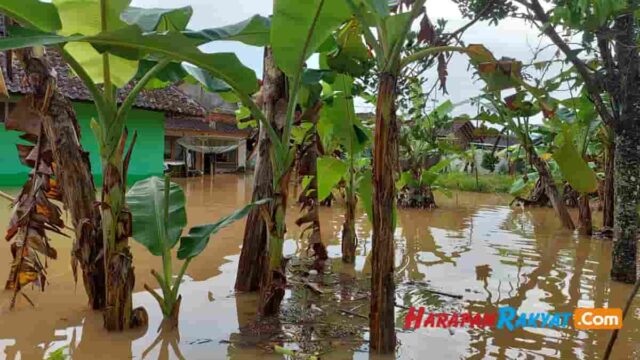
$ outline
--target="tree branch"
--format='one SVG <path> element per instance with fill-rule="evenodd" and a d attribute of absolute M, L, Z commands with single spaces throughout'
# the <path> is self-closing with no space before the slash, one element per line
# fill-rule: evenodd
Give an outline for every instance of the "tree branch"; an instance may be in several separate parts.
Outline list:
<path fill-rule="evenodd" d="M 518 1 L 532 11 L 536 20 L 543 24 L 539 28 L 564 54 L 569 61 L 573 64 L 577 71 L 583 79 L 587 90 L 595 106 L 597 111 L 605 123 L 609 126 L 614 125 L 614 118 L 607 108 L 601 96 L 601 88 L 598 80 L 588 67 L 567 44 L 558 33 L 551 22 L 549 17 L 540 4 L 539 0 L 530 0 L 532 2 Z"/>
<path fill-rule="evenodd" d="M 417 52 L 408 56 L 401 60 L 401 68 L 402 68 L 414 62 L 437 53 L 446 52 L 458 52 L 467 53 L 468 49 L 464 47 L 456 46 L 440 46 L 438 47 L 430 47 Z"/>
<path fill-rule="evenodd" d="M 489 1 L 485 7 L 478 13 L 476 15 L 471 21 L 459 28 L 447 36 L 444 40 L 444 44 L 448 44 L 448 42 L 455 38 L 464 32 L 478 21 L 487 13 L 492 9 L 496 2 L 494 1 Z"/>

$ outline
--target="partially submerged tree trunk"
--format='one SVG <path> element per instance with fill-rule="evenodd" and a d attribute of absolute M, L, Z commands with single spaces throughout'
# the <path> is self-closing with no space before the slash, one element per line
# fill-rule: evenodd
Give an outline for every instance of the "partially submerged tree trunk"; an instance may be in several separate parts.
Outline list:
<path fill-rule="evenodd" d="M 640 172 L 640 159 L 638 146 L 640 146 L 640 135 L 639 130 L 621 129 L 616 138 L 615 173 L 615 181 L 614 230 L 614 242 L 611 275 L 613 279 L 629 283 L 634 283 L 636 279 L 636 259 L 638 227 L 638 179 Z M 635 111 L 640 111 L 640 102 L 637 107 Z M 623 112 L 623 119 L 626 117 Z"/>
<path fill-rule="evenodd" d="M 555 183 L 547 165 L 537 154 L 532 146 L 528 146 L 527 149 L 531 164 L 535 167 L 539 175 L 540 180 L 545 189 L 545 193 L 549 199 L 564 228 L 571 230 L 575 230 L 575 226 L 562 198 L 559 193 Z"/>
<path fill-rule="evenodd" d="M 394 204 L 396 200 L 395 191 L 395 174 L 397 170 L 398 152 L 398 126 L 396 116 L 397 77 L 393 74 L 387 73 L 381 73 L 379 80 L 379 88 L 376 112 L 374 152 L 373 157 L 373 231 L 371 299 L 369 322 L 370 330 L 370 346 L 373 351 L 381 353 L 390 353 L 395 351 L 396 342 L 395 325 L 395 294 L 394 271 Z"/>
<path fill-rule="evenodd" d="M 516 202 L 520 202 L 524 206 L 539 206 L 537 207 L 549 206 L 549 199 L 546 194 L 545 187 L 542 181 L 538 179 L 535 184 L 533 189 L 530 192 L 528 198 L 516 197 L 512 203 Z"/>
<path fill-rule="evenodd" d="M 562 197 L 563 195 L 564 202 L 567 207 L 574 208 L 578 207 L 579 198 L 580 194 L 567 182 L 565 182 Z"/>
<path fill-rule="evenodd" d="M 357 236 L 355 226 L 355 222 L 357 199 L 354 189 L 355 185 L 353 164 L 351 164 L 349 171 L 349 178 L 346 191 L 346 199 L 345 203 L 346 207 L 345 218 L 342 230 L 342 240 L 341 244 L 342 256 L 342 261 L 349 264 L 354 264 L 357 246 Z"/>
<path fill-rule="evenodd" d="M 262 270 L 261 260 L 266 248 L 268 234 L 266 224 L 260 212 L 261 211 L 259 207 L 252 208 L 247 217 L 235 284 L 235 291 L 255 291 L 259 290 Z M 253 182 L 253 190 L 252 201 L 256 201 L 262 199 L 271 198 L 273 192 L 272 188 L 273 174 L 269 155 L 270 141 L 265 127 L 261 125 L 256 164 Z"/>
<path fill-rule="evenodd" d="M 632 283 L 636 282 L 637 272 L 636 268 L 638 224 L 639 219 L 638 213 L 640 174 L 640 70 L 637 66 L 640 62 L 640 57 L 636 43 L 637 36 L 635 18 L 632 12 L 620 16 L 615 20 L 616 38 L 616 55 L 618 59 L 618 66 L 621 73 L 620 92 L 621 113 L 619 121 L 615 125 L 615 160 L 614 164 L 615 170 L 614 192 L 615 196 L 614 215 L 614 242 L 611 275 L 614 280 Z"/>
<path fill-rule="evenodd" d="M 48 139 L 52 139 L 51 145 L 56 166 L 54 170 L 63 192 L 63 201 L 71 216 L 73 226 L 77 231 L 72 253 L 74 274 L 76 274 L 76 265 L 80 264 L 85 289 L 92 309 L 103 309 L 105 304 L 105 269 L 101 260 L 103 247 L 100 213 L 95 207 L 96 191 L 92 176 L 88 153 L 84 151 L 80 142 L 80 131 L 71 102 L 57 89 L 55 76 L 45 58 L 35 56 L 30 48 L 17 52 L 25 70 L 26 80 L 32 89 L 35 101 L 47 116 L 43 116 L 43 126 Z"/>
<path fill-rule="evenodd" d="M 614 163 L 615 143 L 613 142 L 608 146 L 606 147 L 605 158 L 605 174 L 603 194 L 603 207 L 602 211 L 603 221 L 603 227 L 612 229 L 614 225 Z"/>
<path fill-rule="evenodd" d="M 272 201 L 270 218 L 273 219 L 266 226 L 268 232 L 266 245 L 264 250 L 260 255 L 259 264 L 263 267 L 260 271 L 260 299 L 257 313 L 266 316 L 277 314 L 285 292 L 286 280 L 285 268 L 286 260 L 282 258 L 282 248 L 286 231 L 284 220 L 286 211 L 289 183 L 291 168 L 287 173 L 278 180 L 277 192 L 271 194 Z M 276 66 L 272 56 L 271 49 L 266 48 L 264 59 L 264 75 L 262 95 L 264 103 L 264 112 L 267 119 L 278 133 L 282 130 L 286 116 L 287 103 L 286 77 Z M 269 185 L 273 187 L 273 181 Z"/>
<path fill-rule="evenodd" d="M 413 186 L 407 185 L 402 189 L 398 195 L 398 206 L 404 208 L 431 209 L 436 208 L 435 198 L 431 187 L 428 185 Z"/>
<path fill-rule="evenodd" d="M 578 230 L 580 234 L 585 235 L 591 236 L 593 231 L 592 221 L 592 217 L 589 199 L 589 194 L 584 193 L 579 196 L 578 200 L 579 220 Z"/>
<path fill-rule="evenodd" d="M 110 331 L 121 331 L 125 329 L 139 326 L 147 323 L 148 316 L 143 308 L 132 309 L 132 295 L 135 282 L 133 260 L 127 239 L 131 236 L 132 224 L 131 215 L 126 208 L 125 196 L 126 192 L 126 177 L 128 164 L 136 139 L 135 132 L 128 151 L 125 155 L 125 146 L 127 142 L 128 132 L 125 127 L 114 154 L 106 158 L 102 157 L 103 177 L 102 200 L 101 208 L 103 231 L 103 240 L 107 242 L 105 258 L 106 276 L 106 304 L 104 314 L 104 327 Z"/>
<path fill-rule="evenodd" d="M 301 211 L 301 215 L 296 221 L 297 227 L 306 224 L 310 225 L 302 231 L 303 236 L 307 231 L 311 231 L 309 238 L 309 246 L 313 252 L 314 260 L 313 268 L 321 272 L 324 268 L 324 264 L 328 257 L 327 250 L 321 239 L 319 212 L 317 169 L 317 160 L 319 152 L 318 144 L 319 140 L 317 132 L 317 122 L 322 102 L 318 101 L 314 107 L 307 110 L 302 116 L 301 121 L 310 123 L 311 127 L 305 140 L 299 147 L 298 156 L 298 176 L 303 179 L 308 176 L 311 179 L 306 188 L 303 188 L 298 198 L 298 202 L 302 205 Z"/>
<path fill-rule="evenodd" d="M 264 267 L 262 263 L 266 250 L 268 234 L 267 225 L 259 207 L 253 207 L 247 218 L 236 278 L 235 289 L 239 291 L 256 291 L 260 289 L 260 284 Z M 261 123 L 257 152 L 257 156 L 253 187 L 252 201 L 273 197 L 273 172 L 270 155 L 271 149 L 271 143 L 266 127 Z M 274 129 L 279 130 L 276 115 L 278 99 L 286 97 L 286 79 L 282 73 L 268 75 L 267 66 L 270 61 L 271 50 L 267 48 L 264 53 L 264 74 L 262 94 L 263 110 L 268 121 Z"/>
<path fill-rule="evenodd" d="M 290 172 L 279 181 L 278 193 L 274 194 L 273 199 L 274 208 L 272 214 L 272 219 L 282 219 L 282 221 L 273 221 L 269 226 L 268 246 L 267 251 L 262 261 L 264 265 L 260 289 L 259 315 L 268 316 L 276 315 L 279 311 L 280 305 L 284 296 L 286 285 L 286 267 L 287 259 L 283 258 L 282 251 L 286 229 L 284 224 L 284 220 L 286 213 L 289 180 Z"/>

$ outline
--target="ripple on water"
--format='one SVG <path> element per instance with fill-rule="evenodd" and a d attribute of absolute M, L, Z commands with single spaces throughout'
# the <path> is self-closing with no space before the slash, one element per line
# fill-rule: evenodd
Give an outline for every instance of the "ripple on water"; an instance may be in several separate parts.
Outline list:
<path fill-rule="evenodd" d="M 525 311 L 570 311 L 577 306 L 621 307 L 631 287 L 608 281 L 611 242 L 577 237 L 561 229 L 552 209 L 510 209 L 508 197 L 456 192 L 451 199 L 438 197 L 439 208 L 431 211 L 399 210 L 396 234 L 396 254 L 397 303 L 405 306 L 424 305 L 431 311 L 495 312 L 498 306 L 512 306 Z M 6 310 L 9 293 L 0 293 L 0 354 L 9 359 L 37 359 L 62 346 L 69 346 L 77 359 L 113 359 L 140 358 L 157 339 L 156 329 L 161 318 L 157 303 L 141 289 L 144 283 L 155 285 L 149 270 L 160 268 L 160 259 L 151 256 L 136 244 L 132 245 L 136 274 L 135 305 L 143 305 L 151 315 L 149 329 L 110 335 L 102 330 L 100 314 L 88 310 L 82 286 L 73 284 L 69 262 L 70 240 L 53 236 L 52 245 L 58 249 L 59 259 L 49 263 L 49 286 L 45 293 L 26 290 L 37 305 L 35 310 L 22 301 L 13 313 Z M 173 354 L 172 343 L 188 359 L 234 358 L 251 359 L 268 355 L 260 347 L 237 345 L 240 327 L 252 323 L 257 303 L 256 294 L 233 294 L 233 287 L 244 225 L 240 222 L 217 234 L 201 257 L 194 260 L 182 289 L 183 299 L 180 321 L 180 339 L 163 338 L 146 354 L 150 359 Z M 396 356 L 403 359 L 429 358 L 442 359 L 526 358 L 599 359 L 609 334 L 595 331 L 520 329 L 512 332 L 492 329 L 422 329 L 398 332 L 400 344 Z M 201 224 L 225 215 L 251 198 L 251 180 L 249 176 L 221 175 L 179 181 L 183 184 L 188 201 L 189 224 Z M 343 209 L 339 205 L 321 209 L 322 238 L 328 247 L 334 270 L 364 278 L 370 275 L 371 247 L 371 224 L 361 212 L 357 219 L 358 248 L 355 269 L 341 266 L 339 258 Z M 640 358 L 640 311 L 635 304 L 614 351 L 614 358 Z M 301 230 L 294 224 L 297 206 L 292 202 L 287 219 L 288 234 L 284 246 L 286 255 L 306 256 L 307 242 L 299 239 Z M 353 349 L 342 347 L 325 355 L 327 359 L 368 358 L 365 345 Z M 0 279 L 6 278 L 10 256 L 7 242 L 0 243 Z M 0 218 L 8 219 L 10 209 L 0 205 Z M 300 301 L 300 295 L 287 291 L 287 301 Z M 440 295 L 429 290 L 463 296 L 462 300 Z M 398 307 L 397 318 L 399 327 L 406 311 Z M 0 232 L 7 230 L 5 221 L 0 223 Z M 304 298 L 313 303 L 313 295 L 307 294 Z M 357 335 L 366 339 L 366 330 Z"/>

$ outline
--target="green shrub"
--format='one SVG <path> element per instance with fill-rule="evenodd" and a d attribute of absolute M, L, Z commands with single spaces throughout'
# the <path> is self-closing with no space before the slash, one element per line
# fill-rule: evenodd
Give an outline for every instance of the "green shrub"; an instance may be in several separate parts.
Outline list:
<path fill-rule="evenodd" d="M 508 175 L 494 174 L 480 175 L 478 178 L 478 183 L 476 184 L 475 174 L 471 174 L 462 172 L 452 172 L 450 173 L 442 174 L 437 181 L 439 185 L 450 190 L 455 190 L 479 192 L 490 193 L 508 193 L 514 180 L 515 179 Z"/>
<path fill-rule="evenodd" d="M 489 172 L 494 172 L 495 170 L 496 165 L 499 161 L 499 158 L 491 153 L 492 152 L 484 152 L 482 160 L 481 165 L 484 169 L 491 171 Z"/>

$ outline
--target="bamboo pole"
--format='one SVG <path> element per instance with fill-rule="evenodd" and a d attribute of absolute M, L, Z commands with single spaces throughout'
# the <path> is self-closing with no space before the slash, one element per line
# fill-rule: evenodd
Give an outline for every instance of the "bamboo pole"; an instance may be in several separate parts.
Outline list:
<path fill-rule="evenodd" d="M 0 191 L 0 197 L 5 198 L 5 199 L 10 201 L 13 202 L 15 201 L 15 198 L 8 194 L 2 191 Z"/>

